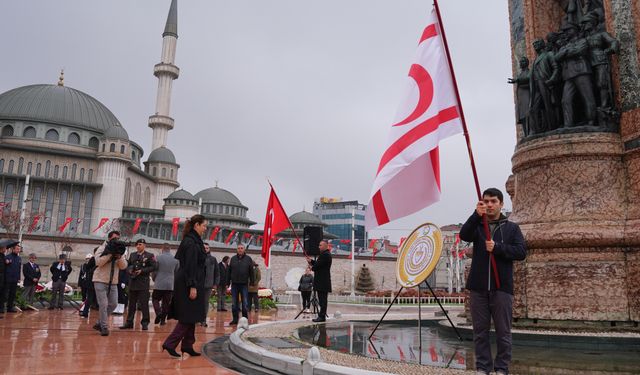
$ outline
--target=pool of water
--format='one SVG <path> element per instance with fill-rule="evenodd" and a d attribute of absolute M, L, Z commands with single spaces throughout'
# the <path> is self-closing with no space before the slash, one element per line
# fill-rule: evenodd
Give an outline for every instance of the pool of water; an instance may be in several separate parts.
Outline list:
<path fill-rule="evenodd" d="M 447 329 L 441 327 L 434 321 L 424 321 L 422 328 L 422 349 L 421 351 L 417 321 L 411 322 L 383 322 L 370 340 L 367 338 L 377 322 L 344 322 L 306 326 L 298 329 L 296 335 L 302 341 L 329 349 L 368 357 L 407 362 L 439 367 L 463 369 L 475 369 L 474 361 L 473 342 L 469 340 L 461 341 Z M 556 345 L 544 344 L 542 339 L 532 342 L 514 337 L 513 356 L 511 372 L 522 374 L 640 374 L 640 342 L 634 345 L 610 343 L 605 351 L 596 341 L 590 346 L 587 338 L 573 349 Z M 495 342 L 492 349 L 495 356 Z"/>

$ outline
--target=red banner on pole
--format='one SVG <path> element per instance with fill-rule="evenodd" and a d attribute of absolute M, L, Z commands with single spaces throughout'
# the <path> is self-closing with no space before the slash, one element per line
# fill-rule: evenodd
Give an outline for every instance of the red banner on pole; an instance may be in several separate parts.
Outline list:
<path fill-rule="evenodd" d="M 40 215 L 36 215 L 33 219 L 33 221 L 28 231 L 30 233 L 34 231 L 39 221 L 41 216 Z"/>
<path fill-rule="evenodd" d="M 172 235 L 175 237 L 177 237 L 178 231 L 178 229 L 180 218 L 173 218 L 172 221 Z"/>
<path fill-rule="evenodd" d="M 60 233 L 64 232 L 64 231 L 69 224 L 70 224 L 73 219 L 71 218 L 66 218 L 64 222 L 58 229 Z"/>
<path fill-rule="evenodd" d="M 270 185 L 271 189 L 266 212 L 265 224 L 263 232 L 264 238 L 262 246 L 262 252 L 261 254 L 264 260 L 266 268 L 269 268 L 270 260 L 270 248 L 273 242 L 273 237 L 278 233 L 288 228 L 293 228 L 293 227 L 280 201 L 275 192 L 274 187 Z"/>
<path fill-rule="evenodd" d="M 293 244 L 293 248 L 292 253 L 295 253 L 297 247 L 299 243 L 298 239 L 295 239 Z"/>
<path fill-rule="evenodd" d="M 98 225 L 93 231 L 95 233 L 97 231 L 109 221 L 109 218 L 101 218 L 101 219 Z"/>
<path fill-rule="evenodd" d="M 235 230 L 232 230 L 226 238 L 224 243 L 228 245 L 233 237 L 235 233 Z"/>
<path fill-rule="evenodd" d="M 212 231 L 210 236 L 209 239 L 209 240 L 214 241 L 217 235 L 220 230 L 220 227 L 216 226 Z"/>
<path fill-rule="evenodd" d="M 134 225 L 132 229 L 132 234 L 134 235 L 138 232 L 140 225 L 142 221 L 142 218 L 136 218 Z"/>

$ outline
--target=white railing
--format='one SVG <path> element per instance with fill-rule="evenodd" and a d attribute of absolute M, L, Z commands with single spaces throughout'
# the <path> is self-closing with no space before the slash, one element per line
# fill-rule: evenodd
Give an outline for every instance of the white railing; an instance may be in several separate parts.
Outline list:
<path fill-rule="evenodd" d="M 329 294 L 329 302 L 340 303 L 373 304 L 388 305 L 393 301 L 393 296 L 383 297 L 378 297 L 358 295 L 354 296 L 344 295 Z M 275 294 L 274 298 L 278 303 L 299 304 L 301 298 L 295 293 L 290 292 L 285 294 Z M 460 305 L 465 303 L 465 297 L 439 297 L 440 303 L 448 305 Z M 418 305 L 418 296 L 414 297 L 398 297 L 395 303 L 401 305 Z M 423 296 L 420 300 L 420 304 L 438 304 L 433 296 Z"/>

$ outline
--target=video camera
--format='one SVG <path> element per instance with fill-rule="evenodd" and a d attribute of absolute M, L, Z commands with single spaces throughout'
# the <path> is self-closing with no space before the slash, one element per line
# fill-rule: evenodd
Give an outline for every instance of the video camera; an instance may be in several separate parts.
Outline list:
<path fill-rule="evenodd" d="M 130 242 L 117 239 L 113 239 L 108 241 L 105 247 L 103 254 L 108 255 L 106 254 L 117 255 L 124 255 L 128 247 L 132 245 Z"/>

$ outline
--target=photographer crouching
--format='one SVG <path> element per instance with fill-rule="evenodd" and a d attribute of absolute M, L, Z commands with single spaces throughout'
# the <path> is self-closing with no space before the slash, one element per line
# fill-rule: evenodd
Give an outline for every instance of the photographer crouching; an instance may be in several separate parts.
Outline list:
<path fill-rule="evenodd" d="M 93 280 L 96 297 L 99 307 L 99 319 L 93 328 L 100 331 L 101 336 L 109 336 L 108 316 L 113 312 L 118 302 L 117 282 L 118 270 L 123 270 L 127 268 L 127 262 L 124 257 L 128 245 L 124 242 L 120 241 L 120 233 L 117 231 L 111 231 L 108 235 L 108 240 L 101 245 L 96 252 L 96 268 L 93 275 Z"/>

